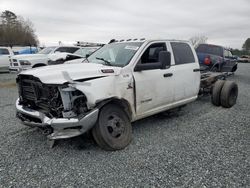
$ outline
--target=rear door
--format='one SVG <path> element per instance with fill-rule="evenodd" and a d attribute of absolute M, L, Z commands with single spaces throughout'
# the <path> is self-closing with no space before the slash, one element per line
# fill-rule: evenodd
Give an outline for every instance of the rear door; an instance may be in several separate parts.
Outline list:
<path fill-rule="evenodd" d="M 196 98 L 199 91 L 200 81 L 200 76 L 199 65 L 198 61 L 197 56 L 194 50 L 188 43 L 182 42 L 171 42 L 170 44 L 171 46 L 173 57 L 175 61 L 175 73 L 174 71 L 175 77 L 174 96 L 174 100 L 179 102 L 194 98 Z"/>
<path fill-rule="evenodd" d="M 145 49 L 140 59 L 136 64 L 143 64 L 152 65 L 152 69 L 139 71 L 133 73 L 135 83 L 136 109 L 137 117 L 147 116 L 153 114 L 163 108 L 168 104 L 171 104 L 173 101 L 174 95 L 173 97 L 174 87 L 173 71 L 174 67 L 170 66 L 170 67 L 166 69 L 162 69 L 153 66 L 155 63 L 159 63 L 159 51 L 167 50 L 165 41 L 157 43 L 149 44 Z"/>

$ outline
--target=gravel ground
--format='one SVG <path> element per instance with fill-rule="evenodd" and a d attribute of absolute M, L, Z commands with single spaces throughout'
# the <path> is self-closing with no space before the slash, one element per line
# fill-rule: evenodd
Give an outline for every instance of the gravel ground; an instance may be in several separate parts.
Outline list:
<path fill-rule="evenodd" d="M 133 123 L 133 141 L 127 148 L 121 151 L 109 152 L 101 150 L 94 142 L 89 134 L 66 140 L 60 140 L 54 149 L 49 148 L 46 138 L 39 130 L 23 126 L 16 120 L 14 103 L 18 92 L 13 84 L 15 75 L 0 74 L 0 83 L 3 83 L 0 90 L 0 187 L 128 187 L 250 187 L 250 106 L 250 64 L 240 64 L 237 72 L 231 79 L 236 81 L 239 85 L 239 95 L 237 104 L 230 109 L 212 106 L 209 97 L 204 97 L 185 107 L 177 114 L 166 116 L 158 115 Z"/>

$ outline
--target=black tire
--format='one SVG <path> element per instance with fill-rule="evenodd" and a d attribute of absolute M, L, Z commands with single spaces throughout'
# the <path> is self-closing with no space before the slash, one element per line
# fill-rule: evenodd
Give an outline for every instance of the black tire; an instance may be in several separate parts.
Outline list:
<path fill-rule="evenodd" d="M 232 68 L 231 72 L 235 72 L 237 69 L 237 65 L 236 65 Z"/>
<path fill-rule="evenodd" d="M 221 91 L 221 97 L 220 95 L 221 102 L 221 106 L 226 108 L 230 108 L 236 104 L 238 93 L 238 86 L 235 82 L 231 81 L 226 81 Z"/>
<path fill-rule="evenodd" d="M 129 119 L 125 111 L 118 106 L 113 104 L 109 104 L 105 106 L 100 110 L 100 111 L 98 120 L 95 126 L 93 127 L 92 132 L 93 137 L 96 142 L 102 149 L 107 150 L 118 150 L 123 149 L 131 142 L 132 136 L 132 127 Z"/>
<path fill-rule="evenodd" d="M 212 90 L 211 100 L 212 104 L 214 104 L 216 106 L 220 106 L 221 104 L 221 98 L 220 100 L 221 95 L 221 91 L 225 82 L 224 80 L 219 80 L 217 81 L 216 81 Z"/>

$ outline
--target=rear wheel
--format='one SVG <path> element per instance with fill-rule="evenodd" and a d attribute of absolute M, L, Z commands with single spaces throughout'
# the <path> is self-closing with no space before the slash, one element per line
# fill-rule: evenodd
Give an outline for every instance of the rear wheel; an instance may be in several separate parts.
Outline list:
<path fill-rule="evenodd" d="M 226 81 L 222 88 L 221 93 L 220 99 L 222 107 L 229 108 L 236 104 L 236 102 L 238 94 L 238 87 L 236 83 L 232 81 Z"/>
<path fill-rule="evenodd" d="M 225 82 L 224 80 L 219 80 L 217 81 L 216 81 L 212 90 L 211 100 L 212 104 L 216 105 L 214 106 L 219 106 L 221 105 L 221 101 L 220 99 L 221 95 L 221 91 Z"/>
<path fill-rule="evenodd" d="M 126 113 L 123 109 L 116 105 L 112 104 L 108 104 L 101 109 L 100 112 L 98 120 L 95 126 L 92 130 L 92 134 L 97 144 L 102 148 L 106 150 L 119 150 L 125 148 L 130 142 L 132 138 L 132 127 L 129 119 Z"/>

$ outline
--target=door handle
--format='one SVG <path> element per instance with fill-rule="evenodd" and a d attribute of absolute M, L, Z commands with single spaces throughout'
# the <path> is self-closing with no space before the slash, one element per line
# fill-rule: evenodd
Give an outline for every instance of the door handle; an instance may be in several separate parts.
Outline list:
<path fill-rule="evenodd" d="M 193 69 L 193 72 L 199 72 L 201 70 L 199 69 Z"/>
<path fill-rule="evenodd" d="M 166 77 L 170 77 L 173 76 L 173 73 L 166 73 L 162 76 Z"/>

